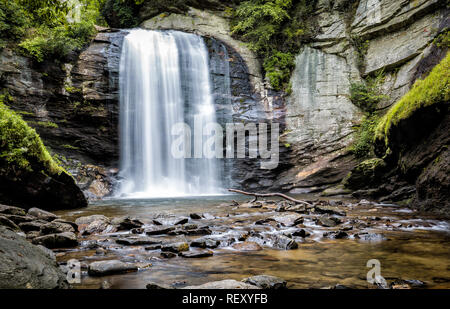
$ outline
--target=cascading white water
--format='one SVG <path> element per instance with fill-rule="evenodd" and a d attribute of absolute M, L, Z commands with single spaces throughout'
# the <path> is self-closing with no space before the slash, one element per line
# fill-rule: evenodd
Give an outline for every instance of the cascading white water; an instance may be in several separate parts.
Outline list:
<path fill-rule="evenodd" d="M 202 38 L 196 35 L 174 31 L 162 32 L 137 29 L 131 30 L 124 40 L 120 66 L 120 123 L 121 151 L 120 174 L 122 179 L 119 190 L 119 196 L 134 198 L 189 196 L 190 195 L 221 194 L 221 166 L 217 159 L 208 159 L 204 158 L 192 159 L 187 158 L 177 159 L 171 154 L 171 145 L 177 137 L 171 135 L 172 126 L 178 123 L 186 123 L 190 125 L 194 134 L 193 118 L 203 125 L 216 121 L 214 105 L 209 75 L 208 52 Z"/>

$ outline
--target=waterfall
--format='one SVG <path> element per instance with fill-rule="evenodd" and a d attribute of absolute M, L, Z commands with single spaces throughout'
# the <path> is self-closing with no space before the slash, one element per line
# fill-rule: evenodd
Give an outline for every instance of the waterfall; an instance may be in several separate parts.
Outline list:
<path fill-rule="evenodd" d="M 161 32 L 137 29 L 131 30 L 124 40 L 120 64 L 120 132 L 121 148 L 120 171 L 121 181 L 119 191 L 119 196 L 135 198 L 187 196 L 192 195 L 212 195 L 221 193 L 221 165 L 219 159 L 194 158 L 175 158 L 171 152 L 171 145 L 177 137 L 170 134 L 174 124 L 185 123 L 189 125 L 194 136 L 194 119 L 203 125 L 216 121 L 216 117 L 209 73 L 208 52 L 202 38 L 196 35 L 174 31 Z"/>

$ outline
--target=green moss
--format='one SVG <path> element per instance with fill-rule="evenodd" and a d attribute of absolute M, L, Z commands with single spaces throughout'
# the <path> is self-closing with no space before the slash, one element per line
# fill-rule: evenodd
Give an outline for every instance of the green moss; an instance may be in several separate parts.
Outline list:
<path fill-rule="evenodd" d="M 56 164 L 42 142 L 35 130 L 28 126 L 24 120 L 16 113 L 10 110 L 4 103 L 4 94 L 0 98 L 0 162 L 3 161 L 9 171 L 16 171 L 20 169 L 31 171 L 35 165 L 40 169 L 44 168 L 49 174 L 59 174 L 64 171 L 61 167 Z"/>
<path fill-rule="evenodd" d="M 358 189 L 368 185 L 372 185 L 379 182 L 387 166 L 384 160 L 379 158 L 372 158 L 361 162 L 347 175 L 342 182 L 344 187 L 352 189 Z"/>
<path fill-rule="evenodd" d="M 444 103 L 448 104 L 450 97 L 450 53 L 437 65 L 425 79 L 416 81 L 411 90 L 398 102 L 393 106 L 390 109 L 380 121 L 375 132 L 375 140 L 384 140 L 386 146 L 389 147 L 389 137 L 391 128 L 397 125 L 401 120 L 406 119 L 423 108 L 439 103 Z"/>
<path fill-rule="evenodd" d="M 49 121 L 28 121 L 28 124 L 35 125 L 47 128 L 58 128 L 58 125 L 56 123 Z"/>
<path fill-rule="evenodd" d="M 78 150 L 81 148 L 67 144 L 64 145 L 62 145 L 62 147 L 67 149 L 74 150 Z"/>
<path fill-rule="evenodd" d="M 376 110 L 379 102 L 380 102 L 387 97 L 381 94 L 380 86 L 385 81 L 384 72 L 380 71 L 373 77 L 368 77 L 365 82 L 361 82 L 351 83 L 350 88 L 350 99 L 354 105 L 367 112 L 372 113 Z"/>
<path fill-rule="evenodd" d="M 358 158 L 363 158 L 371 156 L 373 152 L 373 136 L 379 120 L 379 117 L 373 113 L 372 115 L 368 114 L 368 115 L 364 116 L 356 132 L 355 137 L 355 142 L 351 145 L 349 150 Z"/>

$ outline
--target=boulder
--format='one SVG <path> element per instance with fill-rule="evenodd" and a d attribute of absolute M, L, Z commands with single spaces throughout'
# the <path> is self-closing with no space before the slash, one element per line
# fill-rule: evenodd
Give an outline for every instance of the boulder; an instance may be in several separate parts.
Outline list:
<path fill-rule="evenodd" d="M 65 233 L 51 234 L 37 237 L 32 240 L 32 243 L 38 245 L 42 245 L 50 249 L 61 248 L 70 248 L 74 247 L 78 245 L 78 242 L 75 234 L 71 232 L 63 232 Z"/>
<path fill-rule="evenodd" d="M 99 261 L 91 263 L 88 268 L 88 274 L 91 276 L 103 276 L 121 273 L 137 271 L 138 269 L 137 265 L 125 263 L 118 260 L 110 260 L 108 261 Z"/>
<path fill-rule="evenodd" d="M 176 243 L 164 245 L 161 246 L 161 251 L 176 253 L 179 253 L 183 251 L 188 251 L 189 249 L 189 244 L 184 242 L 178 242 L 180 243 Z"/>
<path fill-rule="evenodd" d="M 290 214 L 286 215 L 274 216 L 273 218 L 276 222 L 280 223 L 284 226 L 288 227 L 295 226 L 295 225 L 303 223 L 303 219 L 301 215 L 297 214 Z"/>
<path fill-rule="evenodd" d="M 14 215 L 19 216 L 25 216 L 26 213 L 24 209 L 17 207 L 4 205 L 0 204 L 0 214 Z"/>
<path fill-rule="evenodd" d="M 204 248 L 208 248 L 212 249 L 216 248 L 220 245 L 220 241 L 215 239 L 207 238 L 199 238 L 197 239 L 192 241 L 190 244 L 191 247 Z"/>
<path fill-rule="evenodd" d="M 274 276 L 266 275 L 259 275 L 243 279 L 242 282 L 244 282 L 258 287 L 262 289 L 285 289 L 286 287 L 287 282 L 284 280 L 280 278 Z"/>
<path fill-rule="evenodd" d="M 19 225 L 18 227 L 14 222 L 10 220 L 6 217 L 4 216 L 0 216 L 0 226 L 3 226 L 10 229 L 14 231 L 20 231 Z"/>
<path fill-rule="evenodd" d="M 28 215 L 32 216 L 38 219 L 46 221 L 52 221 L 58 218 L 56 215 L 50 212 L 37 208 L 30 208 L 28 211 Z"/>
<path fill-rule="evenodd" d="M 58 266 L 52 255 L 47 251 L 37 246 L 31 244 L 22 237 L 13 232 L 8 230 L 0 225 L 0 289 L 45 289 L 68 288 L 69 285 L 64 274 Z"/>
<path fill-rule="evenodd" d="M 20 229 L 27 233 L 27 232 L 36 231 L 40 231 L 42 226 L 46 224 L 46 222 L 44 221 L 32 221 L 28 222 L 24 222 L 19 224 Z"/>
<path fill-rule="evenodd" d="M 42 224 L 40 228 L 40 232 L 42 235 L 53 234 L 57 234 L 67 232 L 75 233 L 76 231 L 72 225 L 66 223 L 58 222 L 53 221 L 43 225 Z"/>
<path fill-rule="evenodd" d="M 317 220 L 317 224 L 318 224 L 325 227 L 334 227 L 341 223 L 341 220 L 335 217 L 332 217 L 324 215 L 324 216 L 319 217 Z"/>
<path fill-rule="evenodd" d="M 176 227 L 168 226 L 153 226 L 148 229 L 144 230 L 147 235 L 161 235 L 166 234 L 174 230 L 175 228 Z"/>

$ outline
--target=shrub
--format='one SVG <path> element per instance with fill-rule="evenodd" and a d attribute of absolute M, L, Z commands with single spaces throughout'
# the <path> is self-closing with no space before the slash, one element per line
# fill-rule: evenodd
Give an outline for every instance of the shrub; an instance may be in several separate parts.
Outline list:
<path fill-rule="evenodd" d="M 292 54 L 275 51 L 274 53 L 265 60 L 263 65 L 266 75 L 269 80 L 272 87 L 276 90 L 281 90 L 285 81 L 289 80 L 291 71 L 294 66 L 294 57 Z"/>
<path fill-rule="evenodd" d="M 378 115 L 369 114 L 364 116 L 358 129 L 355 136 L 356 136 L 355 142 L 350 146 L 350 151 L 358 158 L 365 158 L 371 156 L 373 153 L 373 138 L 379 119 Z"/>
<path fill-rule="evenodd" d="M 376 110 L 379 102 L 383 100 L 386 96 L 381 94 L 380 87 L 381 84 L 384 80 L 384 75 L 382 71 L 373 78 L 368 78 L 366 82 L 361 82 L 351 83 L 350 88 L 350 98 L 353 104 L 357 106 L 361 109 L 365 111 L 370 113 Z"/>
<path fill-rule="evenodd" d="M 38 164 L 39 168 L 44 167 L 50 174 L 59 174 L 64 170 L 56 164 L 45 147 L 36 131 L 27 125 L 25 121 L 17 114 L 9 109 L 3 102 L 9 99 L 4 95 L 0 95 L 0 163 L 6 163 L 1 165 L 6 167 L 9 171 L 16 171 L 20 169 L 31 171 L 33 166 Z"/>
<path fill-rule="evenodd" d="M 30 21 L 22 7 L 14 1 L 8 0 L 0 0 L 0 48 L 4 46 L 7 40 L 16 41 L 22 37 L 25 33 L 26 29 L 29 25 Z"/>

